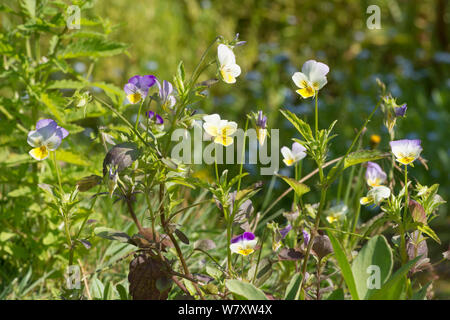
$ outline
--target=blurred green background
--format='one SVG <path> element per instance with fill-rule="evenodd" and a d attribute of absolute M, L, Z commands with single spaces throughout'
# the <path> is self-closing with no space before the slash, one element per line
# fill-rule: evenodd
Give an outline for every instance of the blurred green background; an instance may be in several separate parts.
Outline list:
<path fill-rule="evenodd" d="M 313 100 L 301 100 L 290 77 L 306 60 L 313 59 L 329 64 L 328 85 L 321 91 L 319 101 L 320 127 L 328 127 L 333 120 L 339 120 L 334 131 L 339 134 L 334 140 L 329 155 L 331 159 L 343 154 L 354 136 L 356 128 L 360 127 L 378 100 L 379 91 L 375 79 L 381 79 L 398 102 L 408 104 L 407 118 L 398 120 L 396 138 L 417 138 L 422 140 L 423 154 L 429 169 L 418 163 L 408 172 L 423 185 L 440 184 L 439 194 L 447 201 L 450 195 L 449 129 L 450 81 L 450 4 L 445 0 L 373 0 L 369 1 L 349 0 L 324 1 L 304 0 L 231 0 L 223 1 L 201 0 L 97 0 L 89 11 L 81 13 L 82 18 L 98 15 L 109 21 L 112 33 L 111 38 L 131 45 L 127 54 L 98 60 L 92 73 L 92 80 L 111 82 L 120 88 L 135 74 L 155 74 L 158 78 L 171 81 L 179 61 L 183 59 L 187 74 L 193 70 L 203 52 L 216 36 L 220 35 L 231 41 L 237 32 L 247 45 L 235 49 L 236 58 L 243 71 L 235 85 L 217 85 L 212 87 L 207 98 L 192 107 L 203 113 L 219 113 L 222 118 L 238 122 L 240 128 L 244 126 L 245 113 L 264 109 L 270 127 L 280 129 L 281 144 L 291 146 L 290 139 L 299 135 L 279 112 L 279 108 L 286 108 L 311 122 L 313 118 Z M 442 241 L 441 245 L 428 240 L 432 262 L 439 261 L 450 242 L 450 218 L 447 205 L 443 205 L 432 226 Z M 97 146 L 98 154 L 86 149 L 87 138 L 99 123 L 92 118 L 78 124 L 91 130 L 72 138 L 71 151 L 89 155 L 99 170 L 103 155 L 102 146 Z M 388 151 L 389 136 L 383 124 L 383 115 L 379 111 L 370 124 L 364 137 L 363 148 L 369 148 L 369 135 L 376 134 L 381 136 L 380 148 Z M 435 284 L 436 298 L 448 298 L 450 294 L 450 272 L 444 263 L 435 268 L 440 278 Z M 378 5 L 381 10 L 381 29 L 370 30 L 365 23 L 371 14 L 366 13 L 368 5 Z M 89 73 L 90 60 L 73 60 L 73 67 L 81 74 Z M 272 177 L 261 177 L 256 167 L 245 166 L 252 175 L 245 183 L 263 179 L 269 185 Z M 276 180 L 270 199 L 274 199 L 287 189 L 287 185 Z M 102 212 L 109 226 L 120 225 L 120 217 Z M 273 209 L 289 209 L 292 199 L 287 197 Z M 77 169 L 76 174 L 67 173 L 67 179 L 80 178 L 88 173 Z M 215 69 L 211 68 L 200 81 L 215 78 Z M 315 165 L 305 158 L 303 172 L 309 172 Z M 280 160 L 280 174 L 294 176 Z M 260 210 L 265 194 L 254 199 L 256 209 Z M 101 210 L 113 213 L 113 204 L 106 201 Z M 315 191 L 306 196 L 309 203 L 318 200 Z M 375 212 L 363 211 L 362 219 L 367 221 Z M 237 170 L 235 166 L 229 168 L 233 173 Z M 17 202 L 17 210 L 22 209 L 21 204 Z"/>
<path fill-rule="evenodd" d="M 307 119 L 313 120 L 313 101 L 300 99 L 290 78 L 310 58 L 327 63 L 330 67 L 327 85 L 320 95 L 319 107 L 321 127 L 327 126 L 335 119 L 339 119 L 334 131 L 340 134 L 334 141 L 330 154 L 330 159 L 343 153 L 353 137 L 355 128 L 360 126 L 378 99 L 379 90 L 374 79 L 381 79 L 398 102 L 408 104 L 407 118 L 398 120 L 396 138 L 421 139 L 424 150 L 422 155 L 428 162 L 429 170 L 418 164 L 412 170 L 412 175 L 423 184 L 439 183 L 441 196 L 447 200 L 450 194 L 449 138 L 450 70 L 449 36 L 450 6 L 446 0 L 403 1 L 395 0 L 348 1 L 238 0 L 218 1 L 194 0 L 134 1 L 113 0 L 96 2 L 93 11 L 121 25 L 115 35 L 117 39 L 130 44 L 129 55 L 103 60 L 96 66 L 93 75 L 95 79 L 106 79 L 121 87 L 133 74 L 154 74 L 163 79 L 171 80 L 179 60 L 183 60 L 188 72 L 192 70 L 203 51 L 218 34 L 231 40 L 237 32 L 247 45 L 235 49 L 238 64 L 242 67 L 242 74 L 235 85 L 220 85 L 212 88 L 211 97 L 195 108 L 207 113 L 216 112 L 226 119 L 237 121 L 242 128 L 246 112 L 262 109 L 269 115 L 269 126 L 280 129 L 281 142 L 290 146 L 289 139 L 299 136 L 278 112 L 280 107 L 285 107 Z M 438 218 L 431 224 L 443 241 L 441 246 L 428 240 L 432 261 L 441 260 L 441 253 L 449 247 L 450 236 L 448 206 L 444 205 Z M 370 134 L 381 135 L 380 148 L 388 150 L 389 137 L 380 112 L 370 124 L 362 147 L 368 147 Z M 381 29 L 369 29 L 365 23 L 371 14 L 366 13 L 367 6 L 377 4 L 381 10 Z M 438 296 L 450 291 L 448 281 L 439 281 L 437 287 Z M 450 272 L 443 264 L 436 269 L 442 280 L 450 279 Z M 285 190 L 285 185 L 276 182 L 273 194 L 274 199 Z M 281 173 L 293 176 L 293 172 L 283 168 L 281 163 Z M 306 160 L 304 164 L 306 172 L 314 165 Z M 363 219 L 368 219 L 373 212 L 363 212 Z M 289 208 L 289 200 L 279 206 Z M 257 173 L 254 167 L 246 167 L 250 172 Z M 211 68 L 210 78 L 216 76 Z"/>

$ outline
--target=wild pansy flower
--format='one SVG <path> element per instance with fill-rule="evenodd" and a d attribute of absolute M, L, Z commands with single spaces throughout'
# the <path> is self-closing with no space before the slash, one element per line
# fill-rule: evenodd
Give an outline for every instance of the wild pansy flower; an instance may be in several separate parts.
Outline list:
<path fill-rule="evenodd" d="M 387 178 L 387 175 L 377 163 L 372 162 L 368 161 L 370 162 L 367 162 L 367 167 L 365 176 L 367 184 L 371 187 L 375 187 L 384 184 Z"/>
<path fill-rule="evenodd" d="M 257 138 L 259 142 L 260 146 L 263 146 L 267 135 L 267 131 L 266 127 L 267 123 L 267 118 L 263 113 L 262 111 L 259 111 L 257 116 L 256 123 L 256 128 Z"/>
<path fill-rule="evenodd" d="M 282 241 L 292 229 L 292 227 L 289 223 L 285 228 L 278 230 L 278 227 L 276 228 L 275 233 L 274 240 L 272 246 L 273 251 L 276 251 L 281 247 Z"/>
<path fill-rule="evenodd" d="M 229 146 L 233 143 L 233 139 L 231 136 L 236 132 L 237 128 L 237 123 L 230 121 L 226 120 L 222 120 L 218 114 L 208 115 L 203 117 L 204 122 L 203 127 L 208 135 L 214 138 L 214 143 L 221 144 L 225 146 Z"/>
<path fill-rule="evenodd" d="M 336 205 L 327 210 L 327 214 L 326 218 L 329 223 L 332 224 L 342 219 L 347 214 L 348 210 L 348 206 L 344 204 L 340 204 Z"/>
<path fill-rule="evenodd" d="M 241 70 L 240 66 L 236 64 L 236 59 L 234 54 L 231 48 L 224 44 L 218 44 L 218 53 L 219 71 L 222 78 L 224 82 L 232 84 L 236 82 L 236 78 L 241 74 Z"/>
<path fill-rule="evenodd" d="M 307 246 L 309 242 L 310 238 L 310 234 L 304 229 L 303 228 L 302 233 L 303 237 L 305 246 Z"/>
<path fill-rule="evenodd" d="M 163 118 L 158 114 L 150 110 L 151 111 L 147 111 L 146 114 L 149 119 L 159 125 L 162 125 L 164 122 Z"/>
<path fill-rule="evenodd" d="M 385 125 L 388 129 L 391 134 L 396 123 L 396 119 L 399 117 L 405 117 L 407 109 L 407 105 L 406 103 L 400 106 L 397 103 L 395 98 L 394 98 L 390 95 L 383 97 L 383 101 L 382 108 L 383 112 L 385 115 Z"/>
<path fill-rule="evenodd" d="M 254 249 L 257 243 L 257 241 L 254 234 L 250 232 L 244 232 L 243 234 L 236 237 L 231 240 L 230 248 L 233 253 L 237 253 L 246 256 L 254 252 Z"/>
<path fill-rule="evenodd" d="M 51 119 L 45 119 L 39 120 L 36 124 L 36 130 L 30 131 L 28 135 L 27 141 L 33 148 L 29 153 L 33 158 L 40 161 L 45 159 L 49 156 L 49 151 L 53 151 L 57 149 L 61 143 L 63 139 L 67 137 L 69 133 L 67 130 L 57 125 L 55 121 Z"/>
<path fill-rule="evenodd" d="M 149 88 L 153 86 L 156 82 L 156 77 L 152 75 L 147 75 L 141 76 L 137 75 L 132 77 L 128 80 L 128 83 L 124 86 L 124 90 L 130 103 L 135 104 L 145 99 L 148 93 Z"/>
<path fill-rule="evenodd" d="M 412 140 L 404 139 L 402 140 L 390 141 L 391 150 L 395 157 L 398 162 L 404 165 L 407 165 L 411 163 L 419 157 L 422 150 L 421 144 L 421 140 Z"/>
<path fill-rule="evenodd" d="M 295 91 L 305 99 L 307 98 L 315 96 L 320 89 L 328 82 L 326 76 L 329 71 L 329 67 L 325 64 L 314 60 L 308 60 L 303 64 L 302 68 L 302 72 L 295 72 L 292 77 L 292 79 L 296 86 L 301 89 Z"/>
<path fill-rule="evenodd" d="M 173 94 L 173 85 L 169 82 L 165 80 L 163 80 L 162 86 L 158 80 L 156 80 L 156 83 L 159 89 L 158 95 L 159 95 L 163 109 L 169 108 L 170 109 L 174 107 L 176 103 L 176 100 L 174 95 Z"/>
<path fill-rule="evenodd" d="M 363 205 L 367 205 L 372 204 L 378 205 L 385 199 L 389 198 L 391 192 L 389 188 L 384 186 L 378 186 L 373 188 L 368 192 L 366 197 L 362 197 L 359 202 Z"/>
<path fill-rule="evenodd" d="M 286 146 L 282 147 L 281 152 L 284 158 L 283 160 L 284 162 L 287 166 L 291 166 L 302 159 L 306 156 L 306 148 L 301 145 L 300 143 L 294 142 L 292 145 L 292 149 L 290 149 Z"/>

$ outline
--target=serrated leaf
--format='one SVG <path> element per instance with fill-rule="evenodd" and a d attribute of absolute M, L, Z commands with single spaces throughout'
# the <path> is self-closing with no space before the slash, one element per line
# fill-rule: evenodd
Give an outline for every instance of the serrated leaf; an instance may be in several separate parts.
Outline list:
<path fill-rule="evenodd" d="M 359 150 L 349 154 L 345 159 L 344 162 L 344 169 L 354 165 L 370 161 L 373 161 L 381 159 L 386 157 L 390 154 L 380 151 L 381 150 Z"/>
<path fill-rule="evenodd" d="M 309 125 L 304 121 L 300 119 L 294 114 L 291 112 L 287 110 L 280 110 L 281 113 L 290 121 L 303 137 L 307 142 L 313 141 L 313 137 L 311 129 Z"/>
<path fill-rule="evenodd" d="M 225 286 L 234 294 L 237 299 L 244 300 L 269 300 L 266 296 L 263 291 L 251 284 L 238 280 L 225 280 Z"/>
<path fill-rule="evenodd" d="M 294 191 L 297 195 L 299 197 L 300 197 L 310 191 L 310 188 L 306 185 L 297 181 L 297 180 L 284 176 L 278 175 L 277 176 L 281 178 L 288 184 L 289 184 Z"/>
<path fill-rule="evenodd" d="M 417 226 L 418 230 L 419 230 L 424 233 L 431 237 L 434 240 L 438 243 L 441 244 L 441 242 L 439 238 L 434 231 L 429 226 L 424 224 L 425 225 L 421 225 Z"/>
<path fill-rule="evenodd" d="M 87 57 L 94 58 L 111 56 L 116 55 L 122 53 L 127 49 L 128 45 L 122 43 L 110 41 L 103 38 L 98 37 L 96 38 L 90 38 L 78 39 L 64 47 L 64 49 L 57 55 L 59 59 L 69 59 L 81 57 Z"/>
<path fill-rule="evenodd" d="M 46 93 L 42 93 L 40 99 L 41 101 L 48 109 L 57 120 L 61 124 L 65 122 L 59 108 L 54 102 L 52 98 Z"/>

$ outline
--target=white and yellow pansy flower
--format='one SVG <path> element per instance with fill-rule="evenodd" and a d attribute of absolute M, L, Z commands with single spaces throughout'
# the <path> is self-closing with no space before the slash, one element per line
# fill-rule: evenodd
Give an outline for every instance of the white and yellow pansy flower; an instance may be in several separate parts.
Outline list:
<path fill-rule="evenodd" d="M 236 132 L 237 128 L 237 123 L 232 121 L 222 120 L 218 114 L 211 114 L 213 115 L 204 116 L 203 119 L 205 122 L 203 125 L 204 130 L 209 136 L 213 137 L 215 143 L 225 145 L 223 146 L 228 146 L 233 143 L 233 139 L 231 136 Z"/>
<path fill-rule="evenodd" d="M 284 158 L 283 161 L 287 166 L 291 166 L 305 157 L 306 157 L 306 148 L 304 147 L 300 144 L 296 142 L 295 141 L 292 145 L 292 149 L 287 148 L 289 147 L 284 146 L 281 150 L 281 152 Z"/>
<path fill-rule="evenodd" d="M 365 176 L 367 184 L 371 187 L 374 187 L 379 186 L 385 183 L 387 178 L 387 175 L 377 163 L 372 162 L 368 161 L 370 162 L 367 162 L 367 167 Z"/>
<path fill-rule="evenodd" d="M 372 188 L 367 194 L 367 196 L 363 197 L 359 200 L 362 205 L 366 205 L 373 204 L 378 205 L 385 199 L 389 198 L 391 192 L 389 188 L 384 186 L 379 186 Z"/>
<path fill-rule="evenodd" d="M 231 84 L 236 82 L 236 78 L 241 74 L 241 70 L 240 66 L 236 64 L 236 59 L 234 54 L 231 48 L 224 44 L 219 44 L 218 49 L 218 53 L 219 71 L 222 78 L 224 82 Z"/>
<path fill-rule="evenodd" d="M 299 89 L 295 91 L 304 98 L 314 97 L 317 93 L 327 82 L 326 74 L 329 72 L 329 68 L 326 64 L 312 60 L 308 60 L 303 64 L 302 68 L 302 72 L 295 72 L 292 77 L 292 79 L 295 84 Z"/>
<path fill-rule="evenodd" d="M 421 140 L 414 140 L 402 139 L 404 140 L 391 141 L 390 144 L 392 152 L 396 158 L 398 162 L 404 165 L 408 165 L 414 161 L 419 157 L 422 150 L 421 144 Z"/>

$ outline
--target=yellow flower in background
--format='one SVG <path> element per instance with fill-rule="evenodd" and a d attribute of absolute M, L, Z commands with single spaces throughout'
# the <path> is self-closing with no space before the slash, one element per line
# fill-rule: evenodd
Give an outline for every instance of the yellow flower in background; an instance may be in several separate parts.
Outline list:
<path fill-rule="evenodd" d="M 209 136 L 213 137 L 215 143 L 227 146 L 231 145 L 233 143 L 233 139 L 231 136 L 236 132 L 237 128 L 237 123 L 232 121 L 222 120 L 218 114 L 214 114 L 212 115 L 204 116 L 203 119 L 206 122 L 202 125 L 204 129 Z"/>
<path fill-rule="evenodd" d="M 326 64 L 312 60 L 308 60 L 303 64 L 302 68 L 302 72 L 297 72 L 293 74 L 292 79 L 296 86 L 301 88 L 295 91 L 304 98 L 314 97 L 317 93 L 327 82 L 326 74 L 329 72 L 329 68 Z"/>
<path fill-rule="evenodd" d="M 219 43 L 218 50 L 219 72 L 224 82 L 231 84 L 236 82 L 236 78 L 241 74 L 241 70 L 240 66 L 236 64 L 236 59 L 232 49 L 227 46 L 228 45 L 220 44 Z"/>

